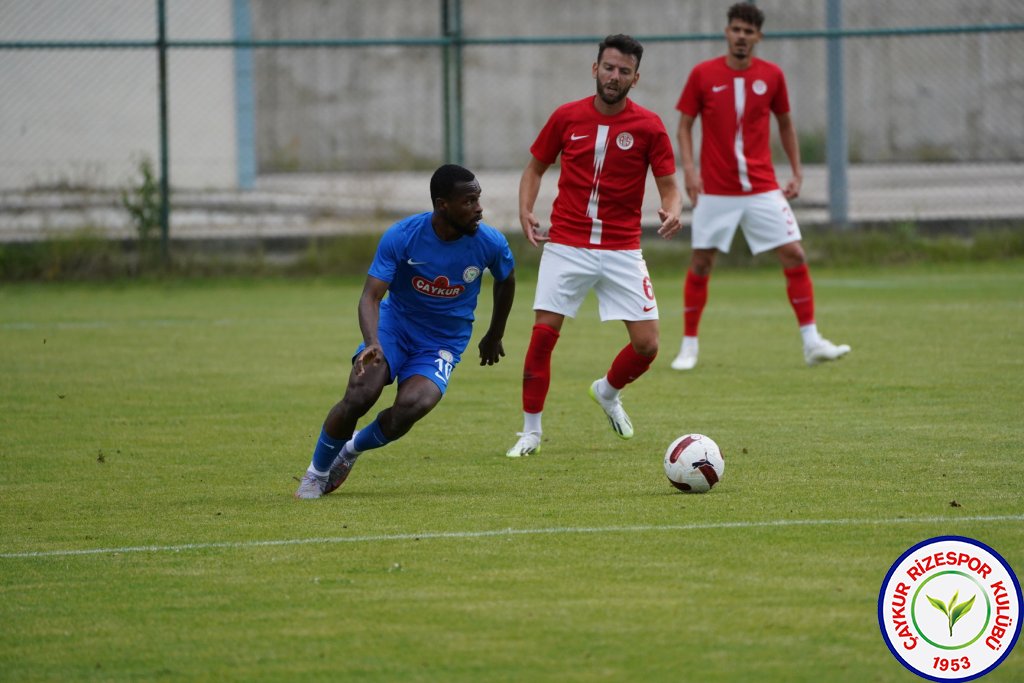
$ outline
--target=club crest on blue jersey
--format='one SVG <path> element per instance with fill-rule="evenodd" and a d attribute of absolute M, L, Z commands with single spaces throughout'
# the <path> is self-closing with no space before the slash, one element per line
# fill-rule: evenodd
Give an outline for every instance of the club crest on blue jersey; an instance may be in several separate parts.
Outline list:
<path fill-rule="evenodd" d="M 412 280 L 412 284 L 417 291 L 428 296 L 440 298 L 455 298 L 462 294 L 465 290 L 464 285 L 452 285 L 446 276 L 442 275 L 438 276 L 432 281 L 417 275 Z"/>
<path fill-rule="evenodd" d="M 480 276 L 482 271 L 479 267 L 473 266 L 468 266 L 463 273 L 463 280 L 467 283 L 473 282 Z"/>

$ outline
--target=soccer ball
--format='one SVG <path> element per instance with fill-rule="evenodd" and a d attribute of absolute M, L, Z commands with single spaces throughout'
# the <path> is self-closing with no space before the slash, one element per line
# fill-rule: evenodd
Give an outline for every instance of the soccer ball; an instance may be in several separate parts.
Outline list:
<path fill-rule="evenodd" d="M 701 493 L 709 491 L 721 478 L 724 472 L 725 465 L 723 456 L 719 447 L 713 440 L 703 434 L 687 434 L 676 439 L 669 446 L 664 457 L 664 471 L 671 484 L 681 491 L 692 493 Z"/>

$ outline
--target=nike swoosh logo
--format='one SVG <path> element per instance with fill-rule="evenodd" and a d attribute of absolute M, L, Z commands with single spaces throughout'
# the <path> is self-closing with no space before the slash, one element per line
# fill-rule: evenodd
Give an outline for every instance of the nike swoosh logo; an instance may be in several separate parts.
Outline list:
<path fill-rule="evenodd" d="M 729 86 L 725 85 L 720 85 L 718 86 L 713 86 L 712 91 L 716 93 L 724 90 Z"/>
<path fill-rule="evenodd" d="M 415 261 L 411 258 L 407 260 L 407 264 L 411 266 L 422 265 L 428 263 L 424 261 Z"/>
<path fill-rule="evenodd" d="M 589 137 L 589 135 L 581 135 L 571 134 L 570 139 L 574 141 L 582 139 Z"/>
<path fill-rule="evenodd" d="M 656 304 L 655 306 L 644 306 L 643 309 L 644 312 L 649 312 L 655 308 L 656 308 Z"/>

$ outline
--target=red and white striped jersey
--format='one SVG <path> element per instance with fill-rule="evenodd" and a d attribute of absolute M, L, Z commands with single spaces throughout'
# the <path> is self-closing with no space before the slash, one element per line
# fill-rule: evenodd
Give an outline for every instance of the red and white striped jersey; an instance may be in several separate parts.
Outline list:
<path fill-rule="evenodd" d="M 726 56 L 699 63 L 692 71 L 675 108 L 684 114 L 701 119 L 702 140 L 700 155 L 700 171 L 705 194 L 738 195 L 768 192 L 779 188 L 772 162 L 770 144 L 770 113 L 784 114 L 790 111 L 785 75 L 777 65 L 754 57 L 749 68 L 738 71 L 727 67 Z"/>
<path fill-rule="evenodd" d="M 641 214 L 648 168 L 658 177 L 675 174 L 675 161 L 671 140 L 660 117 L 628 99 L 625 110 L 609 117 L 596 110 L 593 95 L 583 99 L 565 104 L 554 111 L 529 150 L 541 163 L 552 164 L 561 154 L 561 167 L 557 195 L 552 208 L 550 238 L 552 242 L 576 247 L 619 250 L 640 248 Z"/>

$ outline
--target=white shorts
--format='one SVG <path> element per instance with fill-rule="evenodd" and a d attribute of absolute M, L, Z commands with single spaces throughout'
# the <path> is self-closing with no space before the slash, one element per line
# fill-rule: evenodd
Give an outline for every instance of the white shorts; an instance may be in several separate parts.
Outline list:
<path fill-rule="evenodd" d="M 614 320 L 637 321 L 658 319 L 657 305 L 651 280 L 641 250 L 607 250 L 572 247 L 548 242 L 544 245 L 533 309 L 554 312 L 571 318 L 575 316 L 588 291 L 594 289 L 598 302 L 601 321 Z"/>
<path fill-rule="evenodd" d="M 692 215 L 692 247 L 696 249 L 716 249 L 724 253 L 728 253 L 737 228 L 741 227 L 752 254 L 758 254 L 801 239 L 800 229 L 788 203 L 780 189 L 775 191 L 744 196 L 716 195 L 700 194 Z"/>

